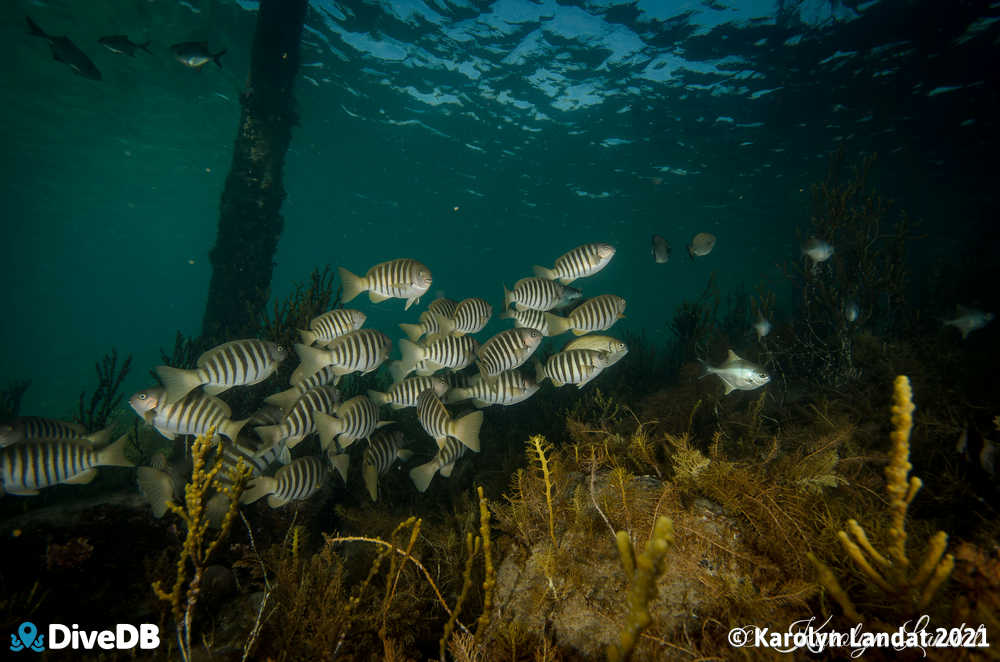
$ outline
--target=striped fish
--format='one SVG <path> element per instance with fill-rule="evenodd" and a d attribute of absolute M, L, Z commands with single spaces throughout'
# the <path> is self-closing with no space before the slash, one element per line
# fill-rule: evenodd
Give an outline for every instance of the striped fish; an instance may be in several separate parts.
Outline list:
<path fill-rule="evenodd" d="M 434 391 L 428 389 L 419 396 L 417 403 L 417 413 L 418 419 L 425 431 L 441 446 L 449 436 L 455 438 L 474 451 L 478 452 L 480 447 L 479 434 L 483 419 L 483 415 L 481 411 L 472 412 L 458 419 L 452 419 L 446 408 Z"/>
<path fill-rule="evenodd" d="M 252 503 L 268 495 L 268 505 L 273 508 L 278 508 L 294 500 L 304 500 L 316 493 L 321 488 L 327 477 L 327 470 L 321 458 L 310 456 L 296 459 L 276 472 L 273 477 L 262 476 L 251 480 L 240 499 L 241 503 Z"/>
<path fill-rule="evenodd" d="M 416 376 L 418 377 L 407 378 L 393 384 L 387 392 L 380 392 L 372 390 L 367 391 L 369 398 L 378 406 L 390 404 L 393 409 L 399 409 L 407 407 L 415 407 L 417 399 L 424 390 L 431 389 L 439 396 L 443 396 L 449 389 L 448 383 L 440 377 L 432 376 Z"/>
<path fill-rule="evenodd" d="M 523 364 L 538 348 L 542 339 L 541 333 L 535 329 L 521 328 L 515 328 L 502 331 L 491 338 L 479 349 L 477 364 L 481 374 L 490 377 L 495 377 L 504 371 L 513 369 Z"/>
<path fill-rule="evenodd" d="M 234 386 L 257 384 L 267 379 L 287 356 L 287 349 L 275 343 L 254 339 L 248 339 L 228 342 L 207 351 L 198 358 L 196 369 L 187 370 L 158 365 L 154 370 L 166 389 L 166 403 L 176 403 L 198 386 L 205 385 L 204 392 L 209 395 L 217 395 Z"/>
<path fill-rule="evenodd" d="M 336 309 L 327 312 L 311 320 L 308 330 L 298 330 L 303 343 L 310 346 L 318 342 L 325 344 L 352 331 L 360 329 L 368 317 L 361 311 L 350 309 Z"/>
<path fill-rule="evenodd" d="M 222 452 L 222 468 L 216 476 L 216 480 L 224 487 L 232 485 L 232 477 L 241 460 L 250 471 L 253 478 L 262 475 L 272 463 L 279 462 L 284 465 L 290 463 L 291 457 L 286 445 L 280 442 L 268 448 L 261 450 L 224 440 L 219 446 L 218 452 Z"/>
<path fill-rule="evenodd" d="M 403 258 L 377 264 L 368 270 L 365 276 L 359 277 L 342 267 L 338 268 L 342 283 L 342 302 L 347 303 L 363 292 L 368 291 L 370 300 L 375 304 L 391 298 L 401 298 L 406 299 L 405 311 L 420 300 L 432 284 L 432 276 L 430 270 L 423 264 L 413 259 Z"/>
<path fill-rule="evenodd" d="M 448 317 L 440 315 L 437 316 L 440 329 L 442 333 L 454 335 L 461 335 L 477 333 L 484 328 L 492 316 L 493 308 L 488 302 L 481 298 L 467 298 L 458 304 L 453 315 Z"/>
<path fill-rule="evenodd" d="M 438 375 L 447 382 L 449 388 L 464 388 L 470 386 L 473 382 L 474 379 L 478 379 L 478 375 L 469 375 L 458 372 L 445 372 Z"/>
<path fill-rule="evenodd" d="M 551 280 L 557 280 L 564 285 L 568 285 L 576 279 L 592 275 L 600 271 L 610 262 L 616 251 L 614 247 L 606 243 L 590 243 L 576 247 L 558 258 L 553 269 L 549 269 L 535 265 L 533 269 L 536 276 Z"/>
<path fill-rule="evenodd" d="M 476 353 L 479 349 L 479 342 L 470 336 L 440 336 L 422 346 L 405 339 L 400 340 L 399 344 L 402 355 L 401 360 L 393 363 L 390 368 L 394 381 L 400 381 L 412 371 L 417 370 L 419 376 L 427 376 L 442 368 L 453 370 L 459 370 L 471 364 L 475 359 Z"/>
<path fill-rule="evenodd" d="M 332 366 L 335 374 L 342 375 L 357 372 L 364 374 L 374 371 L 385 361 L 391 351 L 392 341 L 382 332 L 372 329 L 359 329 L 333 340 L 326 350 L 311 347 L 298 343 L 294 347 L 301 360 L 300 364 L 291 375 L 290 382 L 294 386 L 328 366 Z"/>
<path fill-rule="evenodd" d="M 23 442 L 69 440 L 86 442 L 96 445 L 103 445 L 109 440 L 112 430 L 111 426 L 91 434 L 87 434 L 85 427 L 77 423 L 30 416 L 17 418 L 10 422 L 0 425 L 0 448 Z"/>
<path fill-rule="evenodd" d="M 366 488 L 373 502 L 378 502 L 378 478 L 385 474 L 397 459 L 404 461 L 409 460 L 413 452 L 402 447 L 406 444 L 403 433 L 398 430 L 387 431 L 379 430 L 373 434 L 364 453 L 362 473 Z"/>
<path fill-rule="evenodd" d="M 234 441 L 247 420 L 235 421 L 231 420 L 232 412 L 228 405 L 220 399 L 199 393 L 191 393 L 182 400 L 172 404 L 164 404 L 164 390 L 161 386 L 137 392 L 130 399 L 130 405 L 143 420 L 154 427 L 166 438 L 173 439 L 178 435 L 198 435 L 206 433 L 214 426 L 217 433 Z"/>
<path fill-rule="evenodd" d="M 501 372 L 494 381 L 475 378 L 470 386 L 462 388 L 454 388 L 448 391 L 444 401 L 449 404 L 472 398 L 474 406 L 481 408 L 496 404 L 507 406 L 519 403 L 527 399 L 539 390 L 539 386 L 530 378 L 515 370 Z"/>
<path fill-rule="evenodd" d="M 574 288 L 562 285 L 555 281 L 536 277 L 522 278 L 515 283 L 513 290 L 508 290 L 504 285 L 504 309 L 508 309 L 513 302 L 517 309 L 527 309 L 547 311 L 565 304 L 581 296 L 581 292 Z"/>
<path fill-rule="evenodd" d="M 609 366 L 613 365 L 623 358 L 629 352 L 626 343 L 609 336 L 593 334 L 588 334 L 577 338 L 571 341 L 564 346 L 562 351 L 569 351 L 579 349 L 586 349 L 605 352 L 609 354 L 607 361 Z"/>
<path fill-rule="evenodd" d="M 340 377 L 335 371 L 334 366 L 326 365 L 317 372 L 300 381 L 289 389 L 272 395 L 265 398 L 264 402 L 277 407 L 285 412 L 289 411 L 298 399 L 308 390 L 329 384 L 337 385 Z"/>
<path fill-rule="evenodd" d="M 378 408 L 366 395 L 358 395 L 339 405 L 333 415 L 315 411 L 313 416 L 319 435 L 321 446 L 324 450 L 333 447 L 343 450 L 350 446 L 355 440 L 368 438 L 375 429 L 391 424 L 391 421 L 380 422 Z"/>
<path fill-rule="evenodd" d="M 443 297 L 439 297 L 429 304 L 426 312 L 446 317 L 452 317 L 455 313 L 458 304 L 455 300 Z"/>
<path fill-rule="evenodd" d="M 531 328 L 537 330 L 544 336 L 550 335 L 546 318 L 544 312 L 530 309 L 504 311 L 497 316 L 501 319 L 514 319 L 515 323 L 515 328 Z"/>
<path fill-rule="evenodd" d="M 340 397 L 336 386 L 326 385 L 309 390 L 299 398 L 279 424 L 255 427 L 255 431 L 261 440 L 264 448 L 268 448 L 280 442 L 284 442 L 290 450 L 297 445 L 307 436 L 317 431 L 313 417 L 316 412 L 331 413 L 339 403 Z"/>
<path fill-rule="evenodd" d="M 551 379 L 554 385 L 559 387 L 569 383 L 577 384 L 580 389 L 598 375 L 608 364 L 608 353 L 582 349 L 553 353 L 544 366 L 536 360 L 536 382 L 540 383 L 546 379 Z"/>
<path fill-rule="evenodd" d="M 439 450 L 433 459 L 427 463 L 414 468 L 409 472 L 412 481 L 419 492 L 425 492 L 436 473 L 440 472 L 442 476 L 449 477 L 457 460 L 465 454 L 466 447 L 450 436 L 443 443 L 439 443 Z"/>
<path fill-rule="evenodd" d="M 410 341 L 417 342 L 425 334 L 429 336 L 441 333 L 441 329 L 439 323 L 440 316 L 429 311 L 425 311 L 420 314 L 418 324 L 412 324 L 402 323 L 398 325 L 404 332 Z"/>
<path fill-rule="evenodd" d="M 546 313 L 546 318 L 551 335 L 558 335 L 570 329 L 576 335 L 581 335 L 593 331 L 602 331 L 612 327 L 617 320 L 625 317 L 624 312 L 626 305 L 625 299 L 616 295 L 601 295 L 585 301 L 578 306 L 566 317 L 560 317 L 550 313 Z"/>
<path fill-rule="evenodd" d="M 0 450 L 0 495 L 7 493 L 26 496 L 39 494 L 39 489 L 62 483 L 75 484 L 89 483 L 96 475 L 98 466 L 135 466 L 126 457 L 124 451 L 129 437 L 124 435 L 114 443 L 100 450 L 95 450 L 91 444 L 74 441 L 44 441 L 28 444 L 17 444 Z"/>

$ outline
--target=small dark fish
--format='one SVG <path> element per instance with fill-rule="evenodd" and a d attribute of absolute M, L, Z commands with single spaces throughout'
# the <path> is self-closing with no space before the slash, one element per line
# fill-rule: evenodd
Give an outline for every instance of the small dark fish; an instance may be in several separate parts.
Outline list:
<path fill-rule="evenodd" d="M 51 36 L 44 32 L 30 17 L 26 17 L 29 29 L 29 34 L 48 40 L 53 57 L 56 61 L 61 62 L 70 67 L 73 72 L 85 78 L 93 80 L 101 80 L 102 76 L 93 61 L 66 36 Z"/>
<path fill-rule="evenodd" d="M 182 42 L 171 46 L 170 49 L 174 55 L 175 59 L 190 68 L 199 69 L 209 62 L 214 61 L 219 68 L 223 68 L 220 58 L 227 52 L 226 49 L 214 54 L 210 52 L 207 42 Z"/>
<path fill-rule="evenodd" d="M 141 49 L 151 55 L 152 54 L 148 47 L 152 42 L 148 39 L 145 43 L 137 44 L 131 41 L 127 35 L 111 35 L 99 38 L 98 42 L 110 51 L 117 54 L 124 54 L 134 58 L 137 49 Z"/>
<path fill-rule="evenodd" d="M 669 243 L 665 238 L 655 233 L 652 237 L 652 246 L 651 253 L 653 256 L 656 263 L 667 263 L 669 260 L 671 252 L 671 248 Z"/>

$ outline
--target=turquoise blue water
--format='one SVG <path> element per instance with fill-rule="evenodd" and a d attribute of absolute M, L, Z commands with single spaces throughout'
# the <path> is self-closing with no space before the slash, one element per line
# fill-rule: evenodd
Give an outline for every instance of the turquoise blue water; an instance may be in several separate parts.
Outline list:
<path fill-rule="evenodd" d="M 486 297 L 499 310 L 503 288 L 580 243 L 607 240 L 619 249 L 609 268 L 580 284 L 586 294 L 617 293 L 630 302 L 620 330 L 644 331 L 657 346 L 671 340 L 667 326 L 680 302 L 696 298 L 714 272 L 724 292 L 762 286 L 782 292 L 780 263 L 799 259 L 797 229 L 809 221 L 809 186 L 823 177 L 831 154 L 841 144 L 852 159 L 878 151 L 877 176 L 887 195 L 920 220 L 930 241 L 917 247 L 914 259 L 958 264 L 968 257 L 994 209 L 986 183 L 995 178 L 996 70 L 988 64 L 997 44 L 996 8 L 971 2 L 934 19 L 934 3 L 844 2 L 751 3 L 641 2 L 624 7 L 598 1 L 564 4 L 505 1 L 482 5 L 423 2 L 364 4 L 314 2 L 309 10 L 296 97 L 301 118 L 287 159 L 285 217 L 272 288 L 280 298 L 319 265 L 343 266 L 358 274 L 387 258 L 414 257 L 435 274 L 431 295 Z M 197 336 L 204 310 L 220 196 L 231 157 L 255 16 L 254 3 L 10 2 L 0 7 L 0 36 L 4 42 L 3 166 L 5 323 L 0 334 L 0 379 L 32 379 L 21 413 L 61 417 L 73 411 L 79 393 L 95 385 L 93 363 L 112 347 L 135 358 L 125 394 L 149 385 L 148 369 L 159 362 L 159 348 L 171 348 L 176 330 Z M 28 35 L 24 19 L 29 13 L 49 34 L 70 36 L 104 73 L 101 82 L 83 79 L 52 58 L 45 41 Z M 169 43 L 203 39 L 226 52 L 222 68 L 187 69 L 170 57 Z M 391 302 L 361 305 L 373 327 L 395 334 L 395 324 L 417 317 Z M 153 55 L 121 56 L 103 50 L 96 39 L 117 32 L 152 42 Z M 712 255 L 691 263 L 684 245 L 701 230 L 720 238 Z M 670 264 L 654 265 L 648 247 L 654 231 L 674 246 Z M 956 292 L 954 298 L 988 303 L 983 292 Z"/>

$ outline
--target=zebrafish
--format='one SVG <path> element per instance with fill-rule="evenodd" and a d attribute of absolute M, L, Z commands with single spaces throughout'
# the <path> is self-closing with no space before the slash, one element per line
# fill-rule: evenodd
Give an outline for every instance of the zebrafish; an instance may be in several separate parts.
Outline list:
<path fill-rule="evenodd" d="M 522 278 L 515 283 L 513 290 L 508 290 L 504 285 L 504 309 L 508 309 L 513 302 L 517 309 L 528 309 L 544 311 L 549 311 L 581 296 L 581 292 L 574 288 L 563 285 L 555 281 L 536 277 Z"/>
<path fill-rule="evenodd" d="M 450 389 L 446 395 L 444 401 L 449 404 L 472 398 L 473 406 L 481 408 L 496 404 L 507 406 L 519 403 L 527 399 L 539 390 L 539 386 L 530 378 L 523 375 L 515 370 L 508 370 L 499 374 L 493 383 L 474 376 L 471 386 Z"/>
<path fill-rule="evenodd" d="M 540 383 L 549 378 L 556 387 L 572 383 L 581 388 L 595 378 L 608 364 L 609 356 L 608 352 L 583 349 L 576 349 L 560 352 L 552 355 L 544 365 L 537 361 L 535 362 L 536 382 Z"/>
<path fill-rule="evenodd" d="M 52 36 L 44 32 L 30 17 L 26 17 L 30 35 L 46 39 L 49 43 L 51 52 L 54 59 L 69 66 L 73 72 L 85 78 L 93 80 L 102 80 L 102 75 L 92 60 L 66 36 Z"/>
<path fill-rule="evenodd" d="M 419 396 L 417 403 L 417 417 L 425 431 L 441 446 L 448 437 L 453 437 L 472 450 L 478 452 L 480 447 L 479 433 L 483 420 L 483 415 L 481 411 L 472 412 L 458 419 L 452 419 L 446 408 L 434 391 L 429 388 Z"/>
<path fill-rule="evenodd" d="M 473 334 L 482 330 L 490 320 L 493 310 L 491 305 L 482 298 L 467 298 L 458 304 L 454 313 L 450 316 L 437 315 L 441 333 L 457 335 Z"/>
<path fill-rule="evenodd" d="M 342 267 L 338 268 L 341 278 L 343 290 L 342 301 L 347 303 L 363 292 L 368 291 L 370 300 L 375 304 L 394 297 L 406 299 L 404 310 L 407 310 L 423 296 L 432 284 L 432 276 L 430 270 L 423 264 L 413 259 L 403 258 L 381 263 L 370 268 L 364 277 L 359 277 Z"/>
<path fill-rule="evenodd" d="M 254 339 L 229 341 L 207 351 L 198 358 L 195 369 L 182 369 L 165 366 L 157 366 L 155 371 L 166 390 L 166 403 L 175 403 L 199 386 L 204 385 L 204 394 L 217 395 L 234 386 L 258 384 L 268 378 L 288 355 L 287 350 L 276 343 Z"/>
<path fill-rule="evenodd" d="M 562 317 L 549 313 L 545 313 L 550 335 L 555 336 L 570 330 L 575 335 L 582 335 L 589 332 L 607 330 L 619 319 L 624 318 L 625 299 L 616 295 L 601 295 L 585 301 L 578 306 L 566 317 Z"/>
<path fill-rule="evenodd" d="M 452 370 L 459 370 L 471 364 L 480 348 L 479 342 L 470 336 L 440 336 L 422 346 L 404 339 L 399 342 L 402 358 L 390 366 L 390 372 L 395 381 L 400 381 L 415 369 L 420 376 L 432 375 L 436 370 L 444 368 Z"/>
<path fill-rule="evenodd" d="M 692 260 L 696 257 L 701 257 L 706 256 L 711 253 L 716 243 L 716 238 L 713 234 L 701 232 L 695 235 L 692 239 L 688 246 L 689 255 Z"/>
<path fill-rule="evenodd" d="M 439 472 L 445 477 L 450 477 L 456 461 L 466 453 L 466 446 L 461 443 L 453 437 L 447 437 L 444 441 L 438 443 L 439 450 L 432 460 L 411 470 L 409 474 L 418 492 L 425 492 L 429 486 L 435 474 Z"/>
<path fill-rule="evenodd" d="M 111 52 L 118 54 L 122 54 L 134 57 L 137 49 L 141 49 L 151 55 L 152 54 L 148 47 L 152 43 L 149 39 L 145 43 L 139 44 L 132 42 L 127 35 L 110 35 L 98 38 L 98 42 Z"/>
<path fill-rule="evenodd" d="M 509 310 L 501 312 L 498 316 L 501 319 L 514 319 L 516 328 L 531 328 L 537 330 L 544 336 L 550 336 L 547 322 L 544 312 L 530 309 L 523 309 L 519 310 Z"/>
<path fill-rule="evenodd" d="M 22 442 L 66 440 L 71 441 L 84 441 L 96 446 L 104 445 L 110 438 L 112 426 L 91 434 L 87 434 L 86 429 L 80 424 L 39 417 L 18 417 L 12 421 L 0 425 L 0 448 Z"/>
<path fill-rule="evenodd" d="M 165 437 L 172 440 L 178 435 L 198 435 L 206 433 L 215 426 L 217 433 L 234 440 L 248 420 L 233 421 L 230 407 L 220 399 L 200 393 L 191 393 L 182 400 L 171 404 L 164 404 L 164 389 L 160 386 L 137 392 L 128 400 L 136 413 Z"/>
<path fill-rule="evenodd" d="M 294 348 L 301 362 L 290 377 L 290 383 L 295 385 L 328 366 L 332 366 L 334 373 L 340 375 L 356 372 L 366 374 L 375 370 L 387 359 L 391 351 L 392 342 L 384 333 L 373 329 L 359 329 L 333 340 L 329 345 L 327 350 L 296 344 Z"/>
<path fill-rule="evenodd" d="M 577 247 L 557 258 L 553 269 L 548 269 L 537 265 L 532 268 L 536 276 L 550 280 L 557 280 L 564 285 L 568 285 L 576 279 L 592 275 L 600 271 L 608 264 L 615 254 L 616 249 L 608 243 L 589 243 Z"/>
<path fill-rule="evenodd" d="M 335 386 L 327 385 L 309 390 L 299 398 L 279 424 L 255 427 L 255 431 L 266 448 L 283 441 L 289 448 L 293 448 L 297 445 L 307 436 L 317 431 L 314 419 L 314 413 L 320 412 L 330 414 L 339 403 L 339 392 Z"/>
<path fill-rule="evenodd" d="M 327 312 L 311 320 L 308 330 L 298 330 L 303 343 L 310 346 L 318 342 L 326 344 L 341 336 L 361 328 L 367 320 L 367 316 L 361 311 L 350 309 L 336 309 Z"/>
<path fill-rule="evenodd" d="M 326 385 L 336 385 L 341 377 L 335 371 L 334 366 L 326 365 L 317 372 L 300 381 L 289 389 L 272 395 L 264 399 L 265 403 L 276 407 L 287 413 L 301 395 L 311 389 Z"/>
<path fill-rule="evenodd" d="M 278 508 L 294 500 L 305 500 L 320 490 L 327 477 L 327 471 L 322 459 L 310 456 L 296 459 L 276 472 L 273 477 L 262 476 L 250 480 L 239 501 L 246 504 L 254 502 L 268 495 L 268 505 L 273 508 Z"/>
<path fill-rule="evenodd" d="M 491 338 L 481 347 L 477 354 L 477 363 L 480 373 L 488 377 L 496 377 L 503 371 L 518 368 L 539 348 L 543 335 L 535 329 L 521 328 L 515 328 L 502 331 Z"/>
<path fill-rule="evenodd" d="M 225 48 L 216 54 L 211 53 L 207 42 L 183 42 L 170 46 L 170 49 L 177 61 L 186 66 L 193 69 L 199 69 L 209 62 L 215 62 L 219 68 L 222 68 L 221 57 L 227 52 Z"/>
<path fill-rule="evenodd" d="M 412 342 L 418 342 L 421 337 L 425 335 L 430 336 L 441 333 L 441 330 L 439 321 L 442 317 L 428 310 L 421 313 L 419 317 L 419 323 L 415 324 L 401 323 L 398 325 Z"/>
<path fill-rule="evenodd" d="M 29 444 L 17 444 L 0 450 L 0 495 L 7 493 L 24 496 L 37 495 L 40 489 L 61 483 L 82 484 L 91 482 L 96 475 L 98 466 L 135 466 L 125 455 L 125 447 L 128 441 L 128 435 L 123 435 L 119 440 L 102 449 L 96 450 L 90 444 L 76 441 L 45 441 Z"/>
<path fill-rule="evenodd" d="M 379 412 L 377 406 L 366 395 L 358 395 L 346 401 L 337 407 L 334 413 L 314 412 L 313 416 L 319 436 L 322 449 L 326 450 L 332 447 L 338 450 L 346 449 L 356 440 L 368 438 L 375 429 L 391 424 L 392 421 L 379 421 Z M 336 445 L 333 444 L 336 437 Z"/>
<path fill-rule="evenodd" d="M 651 253 L 654 258 L 655 263 L 661 264 L 669 261 L 671 250 L 669 242 L 664 238 L 657 234 L 653 234 L 651 241 Z"/>
<path fill-rule="evenodd" d="M 379 491 L 378 478 L 385 474 L 397 459 L 408 461 L 414 452 L 404 448 L 406 441 L 402 432 L 398 430 L 387 431 L 379 430 L 373 434 L 364 453 L 362 474 L 366 488 L 373 502 L 377 502 Z"/>
<path fill-rule="evenodd" d="M 994 314 L 974 308 L 958 305 L 955 318 L 946 320 L 942 323 L 947 326 L 952 326 L 959 330 L 963 341 L 973 331 L 981 329 L 994 319 Z"/>
<path fill-rule="evenodd" d="M 594 334 L 588 334 L 577 338 L 569 342 L 563 347 L 562 351 L 568 351 L 580 349 L 585 349 L 608 353 L 607 362 L 607 366 L 613 365 L 626 356 L 628 352 L 627 344 L 613 337 Z"/>
<path fill-rule="evenodd" d="M 734 390 L 754 390 L 763 386 L 771 380 L 767 372 L 760 367 L 740 357 L 730 349 L 726 359 L 719 367 L 714 367 L 701 360 L 705 372 L 701 376 L 702 378 L 711 374 L 717 375 L 725 386 L 726 396 Z"/>
<path fill-rule="evenodd" d="M 448 383 L 440 377 L 432 376 L 416 376 L 418 377 L 407 378 L 393 384 L 386 393 L 372 390 L 367 391 L 369 398 L 377 405 L 390 404 L 393 409 L 398 409 L 416 406 L 417 399 L 424 390 L 431 389 L 440 397 L 444 395 L 449 389 Z"/>

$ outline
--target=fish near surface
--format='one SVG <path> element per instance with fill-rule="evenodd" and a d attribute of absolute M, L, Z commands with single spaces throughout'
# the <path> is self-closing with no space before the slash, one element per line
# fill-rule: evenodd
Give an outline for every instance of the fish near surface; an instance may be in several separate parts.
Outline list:
<path fill-rule="evenodd" d="M 713 374 L 718 376 L 725 386 L 725 394 L 729 394 L 734 390 L 754 390 L 763 386 L 771 380 L 767 372 L 755 364 L 742 358 L 730 349 L 727 358 L 721 365 L 714 367 L 702 361 L 705 371 L 702 377 Z"/>
<path fill-rule="evenodd" d="M 49 43 L 54 60 L 67 64 L 75 74 L 93 80 L 101 80 L 102 76 L 93 61 L 66 36 L 52 36 L 44 32 L 30 17 L 26 17 L 30 35 L 46 39 Z"/>
<path fill-rule="evenodd" d="M 963 340 L 973 331 L 981 329 L 994 319 L 994 314 L 977 309 L 958 305 L 955 318 L 942 322 L 947 326 L 953 326 L 959 330 Z"/>
<path fill-rule="evenodd" d="M 215 62 L 219 68 L 222 68 L 221 57 L 227 52 L 225 48 L 219 52 L 214 54 L 210 52 L 207 42 L 182 42 L 171 46 L 170 49 L 177 61 L 186 66 L 193 69 L 199 69 L 209 62 Z"/>
<path fill-rule="evenodd" d="M 552 270 L 537 265 L 532 268 L 536 276 L 549 280 L 557 280 L 564 285 L 568 285 L 577 279 L 595 274 L 603 269 L 615 255 L 616 249 L 608 243 L 589 243 L 577 247 L 558 257 Z"/>

